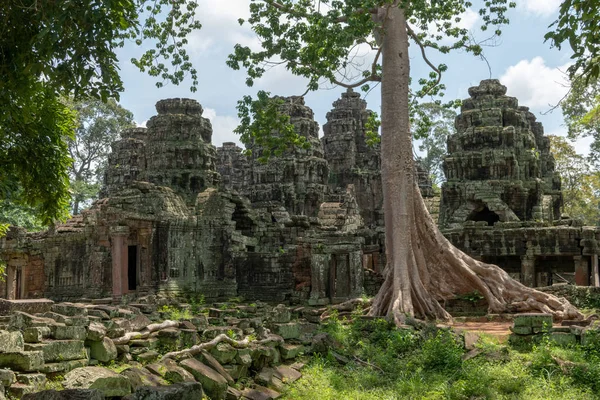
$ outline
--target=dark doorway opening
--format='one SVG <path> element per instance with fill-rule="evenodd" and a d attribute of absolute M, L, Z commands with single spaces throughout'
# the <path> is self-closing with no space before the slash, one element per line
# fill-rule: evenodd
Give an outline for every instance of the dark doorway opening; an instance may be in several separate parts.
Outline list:
<path fill-rule="evenodd" d="M 493 226 L 495 222 L 499 221 L 500 219 L 499 215 L 492 211 L 486 206 L 481 209 L 474 210 L 468 217 L 467 220 L 470 221 L 486 221 L 489 226 Z"/>
<path fill-rule="evenodd" d="M 133 291 L 137 290 L 137 246 L 128 246 L 128 290 Z"/>

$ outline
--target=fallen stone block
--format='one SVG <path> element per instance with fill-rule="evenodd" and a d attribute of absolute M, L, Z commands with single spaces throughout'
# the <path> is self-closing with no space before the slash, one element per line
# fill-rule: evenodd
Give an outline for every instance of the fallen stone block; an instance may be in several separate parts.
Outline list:
<path fill-rule="evenodd" d="M 85 340 L 87 336 L 87 329 L 83 326 L 65 326 L 57 325 L 52 328 L 51 336 L 57 340 Z"/>
<path fill-rule="evenodd" d="M 38 370 L 41 372 L 47 374 L 61 372 L 65 373 L 70 371 L 74 369 L 88 366 L 89 362 L 87 358 L 86 359 L 74 360 L 52 363 L 46 363 Z"/>
<path fill-rule="evenodd" d="M 170 359 L 167 359 L 160 363 L 150 364 L 145 367 L 154 374 L 160 376 L 165 379 L 169 382 L 173 383 L 192 382 L 196 381 L 193 375 L 185 369 L 176 364 L 176 362 Z"/>
<path fill-rule="evenodd" d="M 10 315 L 9 327 L 14 330 L 23 330 L 29 327 L 48 327 L 53 325 L 57 322 L 54 320 L 49 318 L 39 317 L 23 312 L 17 311 Z"/>
<path fill-rule="evenodd" d="M 281 336 L 286 340 L 291 339 L 296 339 L 300 338 L 301 332 L 301 327 L 299 323 L 293 322 L 289 322 L 291 323 L 273 324 L 274 329 L 274 333 Z"/>
<path fill-rule="evenodd" d="M 246 398 L 250 400 L 271 400 L 279 398 L 281 394 L 274 390 L 265 387 L 259 386 L 254 387 L 256 388 L 251 389 L 249 388 L 242 391 L 242 395 Z"/>
<path fill-rule="evenodd" d="M 286 343 L 284 343 L 280 345 L 280 351 L 282 359 L 286 360 L 293 359 L 299 356 L 304 350 L 304 346 L 302 345 L 297 345 Z"/>
<path fill-rule="evenodd" d="M 107 332 L 106 328 L 100 323 L 96 322 L 91 322 L 87 329 L 87 333 L 86 338 L 87 340 L 96 341 L 102 341 L 105 336 L 106 336 Z"/>
<path fill-rule="evenodd" d="M 75 316 L 87 316 L 88 312 L 87 308 L 83 305 L 79 304 L 65 302 L 63 303 L 57 303 L 51 306 L 52 312 L 66 316 L 72 317 Z"/>
<path fill-rule="evenodd" d="M 134 366 L 126 369 L 120 374 L 128 378 L 131 384 L 134 391 L 138 388 L 146 386 L 164 386 L 169 385 L 169 382 L 162 378 L 153 374 L 147 369 L 143 367 L 138 367 Z"/>
<path fill-rule="evenodd" d="M 187 382 L 185 383 L 181 383 L 160 387 L 141 387 L 136 390 L 136 392 L 124 398 L 124 400 L 198 400 L 203 398 L 203 389 L 201 384 L 196 382 Z"/>
<path fill-rule="evenodd" d="M 15 352 L 19 352 L 24 350 L 24 340 L 23 335 L 19 332 L 0 331 L 0 353 Z"/>
<path fill-rule="evenodd" d="M 227 343 L 220 343 L 213 347 L 210 351 L 211 354 L 221 365 L 230 363 L 235 358 L 237 354 L 237 350 Z"/>
<path fill-rule="evenodd" d="M 54 362 L 74 360 L 82 359 L 87 357 L 83 341 L 75 340 L 62 340 L 58 341 L 46 341 L 42 343 L 34 344 L 25 344 L 25 351 L 43 351 L 44 362 Z"/>
<path fill-rule="evenodd" d="M 86 342 L 90 349 L 90 357 L 95 359 L 101 362 L 108 362 L 117 358 L 118 352 L 116 347 L 111 339 L 105 337 L 100 341 L 90 341 Z"/>
<path fill-rule="evenodd" d="M 46 327 L 28 327 L 23 332 L 23 338 L 26 343 L 39 343 L 43 341 L 43 339 L 50 337 L 51 332 L 50 328 Z"/>
<path fill-rule="evenodd" d="M 223 367 L 221 363 L 217 360 L 209 353 L 205 350 L 202 350 L 196 357 L 202 362 L 210 367 L 216 371 L 227 380 L 229 384 L 233 384 L 234 380 L 227 372 Z"/>
<path fill-rule="evenodd" d="M 21 398 L 23 400 L 103 400 L 106 398 L 100 390 L 76 389 L 67 389 L 59 391 L 53 390 L 48 390 L 31 394 L 27 394 Z"/>
<path fill-rule="evenodd" d="M 16 376 L 14 372 L 10 370 L 6 369 L 0 369 L 0 386 L 9 387 L 12 383 L 16 382 Z"/>
<path fill-rule="evenodd" d="M 68 389 L 98 389 L 105 397 L 128 396 L 131 392 L 131 385 L 128 379 L 124 376 L 104 368 L 98 367 L 86 367 L 73 370 L 66 374 L 63 383 L 64 387 Z"/>
<path fill-rule="evenodd" d="M 42 351 L 19 351 L 21 352 L 4 353 L 0 353 L 0 368 L 9 368 L 15 371 L 22 371 L 26 372 L 33 371 L 37 371 L 44 365 L 44 356 Z"/>
<path fill-rule="evenodd" d="M 0 299 L 0 315 L 9 315 L 13 313 L 18 311 L 25 312 L 30 314 L 34 314 L 43 313 L 49 311 L 54 303 L 52 300 L 46 299 L 34 299 L 14 300 Z"/>
<path fill-rule="evenodd" d="M 197 381 L 201 383 L 204 390 L 209 397 L 213 400 L 223 400 L 225 396 L 228 387 L 227 380 L 212 368 L 195 359 L 188 359 L 181 362 L 180 365 L 191 373 Z"/>

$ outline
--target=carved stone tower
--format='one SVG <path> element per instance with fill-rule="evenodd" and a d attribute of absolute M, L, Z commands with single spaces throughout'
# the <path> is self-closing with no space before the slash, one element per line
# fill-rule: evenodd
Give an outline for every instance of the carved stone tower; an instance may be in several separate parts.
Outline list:
<path fill-rule="evenodd" d="M 549 139 L 543 135 L 543 128 L 527 107 L 520 107 L 516 98 L 506 96 L 507 89 L 497 80 L 484 80 L 477 86 L 469 89 L 470 98 L 463 101 L 461 113 L 456 119 L 457 133 L 448 139 L 448 155 L 443 163 L 447 180 L 442 187 L 442 201 L 440 207 L 440 226 L 445 227 L 457 227 L 468 221 L 484 221 L 491 226 L 496 222 L 539 221 L 552 221 L 560 218 L 561 193 L 559 176 L 554 172 L 554 161 L 549 151 Z"/>
<path fill-rule="evenodd" d="M 218 183 L 220 179 L 215 167 L 216 149 L 211 143 L 212 127 L 209 120 L 202 117 L 203 109 L 197 101 L 190 99 L 176 99 L 161 100 L 155 105 L 158 113 L 147 122 L 148 136 L 146 144 L 147 180 L 157 185 L 170 187 L 176 192 L 184 197 L 189 205 L 194 205 L 198 193 Z"/>

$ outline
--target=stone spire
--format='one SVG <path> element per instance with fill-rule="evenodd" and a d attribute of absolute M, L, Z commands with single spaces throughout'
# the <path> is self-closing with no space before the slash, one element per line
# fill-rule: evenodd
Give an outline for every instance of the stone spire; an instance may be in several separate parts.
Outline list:
<path fill-rule="evenodd" d="M 322 140 L 325 156 L 329 164 L 330 170 L 329 184 L 332 189 L 345 191 L 346 185 L 354 185 L 362 217 L 367 225 L 371 225 L 377 222 L 382 203 L 382 193 L 380 169 L 380 147 L 378 143 L 371 147 L 367 143 L 365 133 L 365 126 L 371 111 L 367 109 L 366 101 L 360 98 L 360 94 L 350 89 L 333 103 L 334 108 L 326 115 L 327 123 L 323 126 L 324 134 Z"/>
<path fill-rule="evenodd" d="M 290 148 L 280 156 L 272 156 L 266 164 L 257 161 L 262 152 L 260 148 L 250 146 L 253 151 L 250 163 L 248 186 L 245 194 L 255 203 L 262 203 L 276 201 L 284 205 L 290 214 L 315 216 L 327 190 L 327 181 L 329 172 L 327 162 L 324 158 L 323 149 L 318 137 L 319 128 L 312 110 L 305 105 L 303 97 L 294 96 L 283 98 L 282 111 L 291 116 L 291 122 L 299 134 L 305 137 L 310 145 L 309 149 L 295 148 Z"/>
<path fill-rule="evenodd" d="M 158 115 L 151 118 L 147 123 L 148 135 L 146 147 L 147 165 L 147 180 L 157 185 L 170 187 L 185 198 L 189 205 L 193 205 L 199 192 L 218 184 L 220 177 L 215 168 L 216 150 L 211 143 L 212 127 L 208 119 L 202 117 L 203 108 L 196 100 L 175 98 L 158 101 L 156 105 Z"/>
<path fill-rule="evenodd" d="M 554 172 L 554 163 L 549 151 L 549 140 L 543 136 L 543 128 L 527 107 L 519 107 L 517 98 L 506 96 L 506 88 L 497 80 L 484 80 L 477 86 L 469 89 L 470 98 L 463 101 L 461 113 L 456 119 L 457 133 L 448 139 L 448 154 L 443 165 L 447 180 L 442 187 L 442 202 L 440 206 L 440 225 L 448 227 L 459 226 L 466 221 L 486 221 L 492 226 L 497 220 L 502 222 L 558 219 L 561 200 L 560 191 L 560 180 Z"/>
<path fill-rule="evenodd" d="M 108 158 L 106 170 L 104 175 L 103 186 L 100 195 L 101 198 L 108 197 L 113 195 L 120 190 L 128 186 L 135 181 L 145 180 L 146 159 L 145 154 L 145 140 L 147 136 L 147 132 L 146 128 L 132 128 L 124 130 L 121 134 L 121 139 L 111 144 L 112 151 Z"/>

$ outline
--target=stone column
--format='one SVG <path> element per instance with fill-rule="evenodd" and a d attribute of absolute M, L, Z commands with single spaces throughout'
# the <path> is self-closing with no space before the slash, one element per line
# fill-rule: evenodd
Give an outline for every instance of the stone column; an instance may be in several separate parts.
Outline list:
<path fill-rule="evenodd" d="M 6 270 L 6 298 L 9 300 L 14 300 L 16 295 L 16 268 L 13 266 L 7 265 Z"/>
<path fill-rule="evenodd" d="M 311 291 L 309 301 L 309 305 L 324 305 L 329 303 L 329 300 L 326 295 L 326 289 L 329 282 L 328 276 L 329 272 L 329 265 L 331 254 L 313 254 L 311 258 Z"/>
<path fill-rule="evenodd" d="M 111 240 L 112 272 L 112 283 L 113 299 L 118 300 L 127 290 L 128 285 L 127 266 L 127 245 L 128 227 L 117 226 L 112 228 L 110 232 Z"/>
<path fill-rule="evenodd" d="M 592 283 L 594 287 L 600 287 L 600 277 L 598 261 L 598 256 L 597 254 L 593 254 L 592 256 L 591 254 L 592 268 Z"/>
<path fill-rule="evenodd" d="M 536 282 L 535 281 L 535 256 L 521 256 L 521 283 L 526 286 L 535 287 Z"/>

